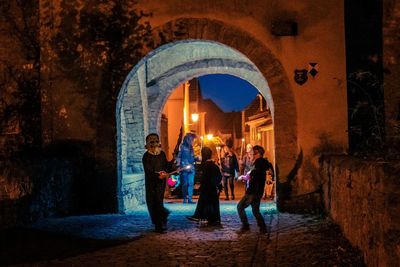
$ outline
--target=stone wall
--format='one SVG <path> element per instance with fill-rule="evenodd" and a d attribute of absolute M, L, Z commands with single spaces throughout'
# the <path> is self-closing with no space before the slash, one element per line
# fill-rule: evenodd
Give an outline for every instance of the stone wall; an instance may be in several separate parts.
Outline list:
<path fill-rule="evenodd" d="M 20 159 L 18 160 L 0 162 L 3 167 L 0 174 L 0 228 L 7 228 L 30 222 L 43 217 L 58 215 L 58 216 L 70 214 L 74 208 L 73 199 L 74 173 L 72 163 L 64 160 L 46 159 Z"/>
<path fill-rule="evenodd" d="M 135 210 L 139 206 L 145 204 L 145 189 L 144 191 L 145 186 L 144 173 L 140 173 L 138 174 L 132 174 L 128 175 L 128 174 L 124 175 L 121 188 L 121 192 L 123 199 L 123 204 L 122 211 L 126 212 L 130 212 Z"/>
<path fill-rule="evenodd" d="M 397 155 L 398 159 L 400 155 L 400 92 L 399 88 L 400 80 L 400 32 L 399 28 L 400 18 L 400 1 L 392 0 L 384 1 L 383 33 L 383 52 L 384 74 L 385 119 L 386 129 L 386 137 L 390 146 L 389 151 Z"/>
<path fill-rule="evenodd" d="M 343 232 L 353 245 L 358 247 L 363 251 L 365 261 L 368 266 L 399 266 L 400 262 L 400 181 L 398 175 L 400 171 L 400 162 L 393 163 L 361 160 L 344 156 L 330 156 L 322 158 L 321 165 L 321 173 L 324 183 L 324 199 L 325 207 L 334 221 L 340 226 Z"/>
<path fill-rule="evenodd" d="M 96 189 L 97 190 L 98 179 L 93 170 L 95 164 L 95 160 L 87 154 L 90 149 L 87 144 L 79 143 L 74 145 L 71 141 L 64 144 L 58 144 L 42 154 L 35 157 L 23 157 L 0 160 L 0 228 L 8 228 L 31 222 L 44 217 L 61 216 L 66 216 L 76 214 L 86 214 L 95 212 L 98 205 Z M 87 147 L 87 151 L 76 148 L 78 147 Z"/>

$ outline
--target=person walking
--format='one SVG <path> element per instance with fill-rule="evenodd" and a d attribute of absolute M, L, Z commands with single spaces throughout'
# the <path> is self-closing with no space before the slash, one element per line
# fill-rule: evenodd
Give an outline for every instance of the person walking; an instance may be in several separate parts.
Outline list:
<path fill-rule="evenodd" d="M 260 212 L 260 204 L 262 196 L 263 196 L 267 170 L 273 169 L 272 164 L 267 160 L 263 158 L 265 152 L 264 148 L 256 144 L 253 148 L 253 157 L 254 161 L 252 170 L 249 175 L 249 185 L 245 192 L 245 194 L 238 204 L 237 209 L 242 225 L 240 232 L 248 231 L 250 228 L 247 217 L 245 211 L 246 208 L 251 205 L 253 214 L 257 221 L 257 223 L 261 233 L 266 233 L 267 231 L 264 219 Z"/>
<path fill-rule="evenodd" d="M 151 220 L 155 227 L 155 231 L 162 234 L 166 229 L 167 219 L 170 212 L 165 208 L 163 203 L 165 186 L 166 186 L 166 178 L 168 177 L 168 173 L 172 168 L 172 164 L 167 159 L 165 153 L 161 150 L 161 146 L 158 134 L 152 133 L 146 137 L 146 144 L 145 148 L 148 150 L 144 153 L 142 160 L 145 174 L 145 180 L 146 202 Z"/>

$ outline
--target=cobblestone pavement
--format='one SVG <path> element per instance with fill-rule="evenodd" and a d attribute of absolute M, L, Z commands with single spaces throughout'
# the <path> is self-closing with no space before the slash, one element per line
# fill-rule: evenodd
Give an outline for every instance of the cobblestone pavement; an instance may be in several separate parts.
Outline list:
<path fill-rule="evenodd" d="M 274 203 L 261 204 L 268 227 L 268 233 L 263 235 L 259 232 L 249 207 L 247 212 L 251 226 L 251 231 L 242 235 L 236 231 L 241 227 L 236 210 L 236 201 L 221 201 L 222 227 L 204 227 L 187 220 L 185 216 L 193 214 L 196 204 L 167 203 L 166 205 L 172 212 L 169 218 L 167 234 L 158 234 L 153 231 L 146 208 L 143 208 L 130 215 L 103 215 L 70 217 L 61 219 L 45 219 L 25 231 L 38 231 L 33 235 L 20 235 L 14 243 L 9 240 L 10 246 L 2 246 L 0 254 L 3 264 L 18 264 L 22 266 L 363 266 L 360 255 L 342 236 L 338 228 L 328 220 L 316 217 L 274 212 Z"/>

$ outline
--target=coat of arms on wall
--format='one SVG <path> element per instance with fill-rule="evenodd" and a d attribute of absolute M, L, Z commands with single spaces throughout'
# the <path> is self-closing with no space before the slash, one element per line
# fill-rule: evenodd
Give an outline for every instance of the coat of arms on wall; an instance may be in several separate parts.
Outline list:
<path fill-rule="evenodd" d="M 318 73 L 319 71 L 319 67 L 318 63 L 309 63 L 308 68 L 308 72 L 314 79 L 315 77 Z"/>
<path fill-rule="evenodd" d="M 308 70 L 304 69 L 298 70 L 299 69 L 295 69 L 294 72 L 294 78 L 295 82 L 299 84 L 299 85 L 303 85 L 308 79 Z"/>

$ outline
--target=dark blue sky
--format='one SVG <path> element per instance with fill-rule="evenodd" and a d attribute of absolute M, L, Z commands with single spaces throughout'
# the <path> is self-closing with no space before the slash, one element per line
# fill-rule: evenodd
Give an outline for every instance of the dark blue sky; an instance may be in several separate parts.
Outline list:
<path fill-rule="evenodd" d="M 256 96 L 258 92 L 256 88 L 246 81 L 237 77 L 229 75 L 223 74 L 212 74 L 199 77 L 200 86 L 202 93 L 204 99 L 212 99 L 223 111 L 227 112 L 236 111 L 240 111 L 252 102 L 252 101 Z"/>

